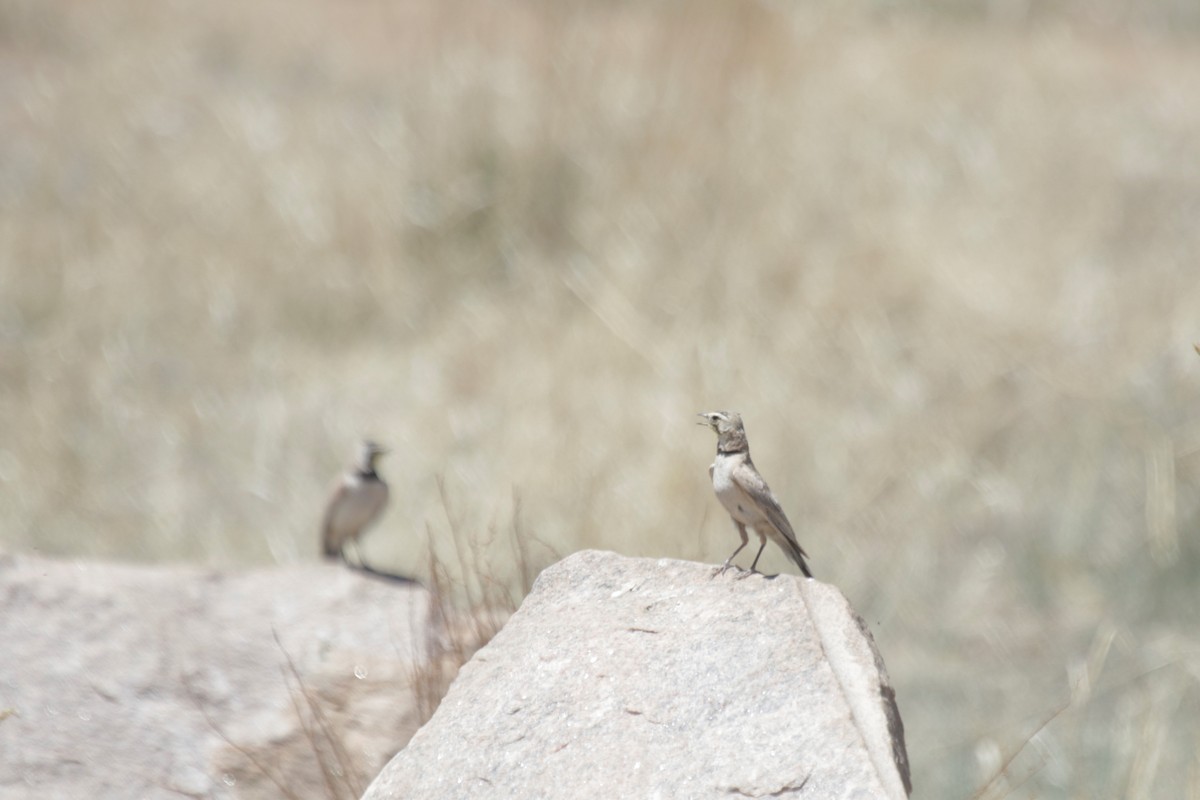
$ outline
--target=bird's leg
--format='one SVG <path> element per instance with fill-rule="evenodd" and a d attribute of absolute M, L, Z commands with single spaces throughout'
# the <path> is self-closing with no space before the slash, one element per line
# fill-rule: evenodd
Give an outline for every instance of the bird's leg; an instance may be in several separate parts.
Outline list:
<path fill-rule="evenodd" d="M 756 568 L 757 562 L 765 548 L 766 542 L 766 537 L 760 533 L 760 548 L 756 555 L 756 556 L 749 571 L 743 575 L 738 577 L 744 577 L 753 574 L 757 574 L 758 572 Z"/>
<path fill-rule="evenodd" d="M 355 557 L 357 562 L 356 569 L 374 574 L 380 574 L 378 571 L 369 566 L 362 553 L 361 539 L 355 538 L 353 542 Z"/>
<path fill-rule="evenodd" d="M 724 573 L 732 566 L 736 569 L 741 569 L 732 564 L 733 560 L 738 554 L 748 543 L 748 537 L 744 524 L 734 521 L 741 538 L 741 543 L 726 560 L 722 566 L 714 570 L 713 576 L 719 575 Z"/>
<path fill-rule="evenodd" d="M 364 565 L 358 543 L 356 540 L 351 539 L 344 542 L 340 551 L 343 562 L 349 567 L 354 568 L 360 568 Z M 353 543 L 356 563 L 351 562 L 347 552 L 348 546 Z"/>

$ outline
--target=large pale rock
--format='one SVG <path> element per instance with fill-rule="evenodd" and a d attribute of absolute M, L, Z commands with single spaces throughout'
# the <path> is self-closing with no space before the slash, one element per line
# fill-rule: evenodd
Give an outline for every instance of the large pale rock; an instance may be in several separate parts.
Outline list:
<path fill-rule="evenodd" d="M 300 565 L 227 574 L 198 568 L 125 566 L 0 556 L 0 800 L 32 798 L 220 798 L 355 797 L 419 725 L 409 690 L 417 639 L 423 638 L 427 595 L 423 589 L 365 577 L 336 565 Z"/>
<path fill-rule="evenodd" d="M 595 551 L 579 553 L 546 570 L 505 628 L 464 667 L 435 715 L 372 783 L 363 800 L 400 800 L 404 798 L 719 798 L 737 797 L 906 798 L 908 769 L 901 723 L 883 665 L 862 622 L 835 587 L 790 576 L 736 578 L 732 572 L 713 579 L 710 567 L 682 561 L 633 559 Z"/>

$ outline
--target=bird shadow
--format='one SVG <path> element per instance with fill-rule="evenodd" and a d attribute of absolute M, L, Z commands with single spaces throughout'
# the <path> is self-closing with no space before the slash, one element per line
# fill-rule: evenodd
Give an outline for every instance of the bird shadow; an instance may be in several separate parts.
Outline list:
<path fill-rule="evenodd" d="M 392 583 L 404 585 L 414 585 L 421 586 L 420 581 L 412 577 L 396 573 L 376 569 L 364 563 L 354 564 L 347 563 L 346 566 L 351 569 L 377 579 Z"/>

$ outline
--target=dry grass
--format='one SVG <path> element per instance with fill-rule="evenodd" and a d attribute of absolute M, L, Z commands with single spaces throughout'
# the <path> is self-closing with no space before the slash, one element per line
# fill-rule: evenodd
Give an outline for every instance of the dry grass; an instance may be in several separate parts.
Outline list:
<path fill-rule="evenodd" d="M 173 4 L 0 1 L 0 415 L 0 539 L 4 547 L 62 554 L 235 563 L 312 558 L 323 489 L 361 433 L 391 444 L 392 511 L 366 545 L 371 564 L 420 573 L 422 528 L 441 514 L 437 474 L 462 507 L 459 530 L 485 530 L 523 496 L 525 526 L 560 552 L 595 546 L 632 554 L 720 560 L 734 539 L 704 480 L 714 443 L 692 415 L 715 406 L 743 412 L 758 462 L 796 523 L 817 575 L 842 587 L 871 624 L 894 677 L 919 791 L 925 797 L 967 797 L 1008 764 L 987 797 L 1200 797 L 1198 574 L 1200 327 L 1200 59 L 1194 3 L 1057 2 L 1032 15 L 1018 3 L 894 3 L 826 4 L 513 2 Z M 1007 759 L 1064 700 L 1072 705 Z"/>
<path fill-rule="evenodd" d="M 347 734 L 345 727 L 331 719 L 330 704 L 306 684 L 292 658 L 276 634 L 275 641 L 284 662 L 281 672 L 298 725 L 294 743 L 281 736 L 269 744 L 270 754 L 265 756 L 263 746 L 249 746 L 236 741 L 209 713 L 206 703 L 184 675 L 179 676 L 194 709 L 202 715 L 211 731 L 223 741 L 229 751 L 218 758 L 229 785 L 242 785 L 240 796 L 277 796 L 286 800 L 353 800 L 361 796 L 366 787 L 346 746 Z M 179 790 L 161 783 L 159 787 L 178 795 Z"/>
<path fill-rule="evenodd" d="M 519 501 L 514 495 L 510 518 L 504 526 L 493 524 L 483 536 L 461 526 L 460 516 L 451 510 L 459 506 L 449 498 L 445 485 L 439 478 L 438 490 L 445 516 L 444 526 L 430 524 L 427 531 L 427 554 L 424 585 L 431 595 L 425 619 L 414 621 L 414 641 L 421 642 L 419 661 L 415 665 L 408 685 L 416 701 L 419 723 L 423 724 L 431 718 L 463 665 L 496 635 L 529 592 L 538 573 L 560 556 L 523 529 Z"/>

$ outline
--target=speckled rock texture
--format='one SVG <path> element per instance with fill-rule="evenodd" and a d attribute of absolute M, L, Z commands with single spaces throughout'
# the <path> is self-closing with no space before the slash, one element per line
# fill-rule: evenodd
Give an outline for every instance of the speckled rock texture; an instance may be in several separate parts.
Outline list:
<path fill-rule="evenodd" d="M 547 569 L 506 627 L 465 666 L 435 715 L 370 785 L 364 800 L 415 798 L 727 798 L 732 797 L 905 798 L 910 790 L 902 725 L 884 667 L 868 632 L 837 588 L 790 575 L 738 577 L 733 571 L 713 578 L 711 567 L 690 562 L 626 558 L 606 552 L 580 552 Z"/>
<path fill-rule="evenodd" d="M 427 593 L 419 587 L 381 581 L 335 565 L 309 564 L 227 573 L 192 567 L 119 565 L 0 555 L 0 800 L 43 798 L 165 799 L 202 798 L 356 797 L 420 724 L 409 690 L 415 645 L 423 636 Z"/>

